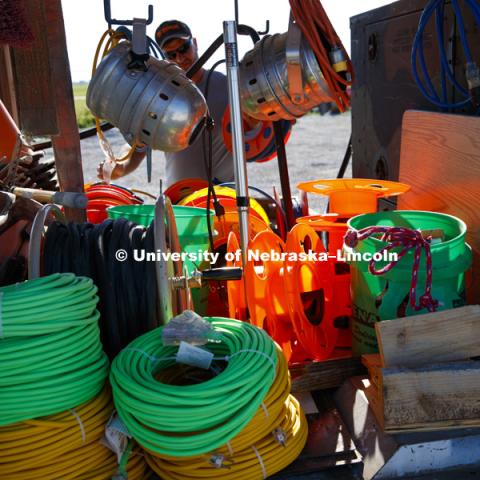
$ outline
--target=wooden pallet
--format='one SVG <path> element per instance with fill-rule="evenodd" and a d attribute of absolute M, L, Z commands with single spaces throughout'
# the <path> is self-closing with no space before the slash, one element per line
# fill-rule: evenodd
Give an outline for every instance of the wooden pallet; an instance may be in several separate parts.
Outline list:
<path fill-rule="evenodd" d="M 369 374 L 369 384 L 365 386 L 365 394 L 376 417 L 384 431 L 389 432 L 446 430 L 460 427 L 480 427 L 480 361 L 470 359 L 480 355 L 480 306 L 476 305 L 377 323 L 375 327 L 381 354 L 363 356 L 362 361 Z"/>

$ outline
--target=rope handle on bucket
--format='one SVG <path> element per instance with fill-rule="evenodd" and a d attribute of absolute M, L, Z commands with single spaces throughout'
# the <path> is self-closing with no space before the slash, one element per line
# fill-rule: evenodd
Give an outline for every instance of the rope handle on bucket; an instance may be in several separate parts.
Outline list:
<path fill-rule="evenodd" d="M 432 282 L 432 257 L 430 247 L 431 236 L 423 237 L 420 230 L 415 230 L 402 227 L 388 227 L 376 226 L 362 229 L 358 231 L 353 230 L 349 230 L 344 238 L 345 243 L 348 247 L 353 248 L 361 241 L 376 234 L 382 234 L 381 241 L 389 243 L 377 253 L 387 252 L 398 247 L 404 247 L 398 254 L 398 260 L 390 262 L 382 268 L 378 269 L 375 268 L 376 262 L 373 258 L 369 263 L 369 272 L 373 275 L 382 275 L 389 271 L 407 254 L 410 249 L 415 248 L 414 259 L 412 270 L 412 275 L 409 293 L 410 307 L 417 311 L 427 308 L 429 312 L 435 312 L 439 304 L 438 300 L 434 299 L 431 294 Z M 416 292 L 418 280 L 418 272 L 420 264 L 422 249 L 425 249 L 426 261 L 426 276 L 425 289 L 424 294 L 420 296 L 418 306 L 416 300 Z"/>

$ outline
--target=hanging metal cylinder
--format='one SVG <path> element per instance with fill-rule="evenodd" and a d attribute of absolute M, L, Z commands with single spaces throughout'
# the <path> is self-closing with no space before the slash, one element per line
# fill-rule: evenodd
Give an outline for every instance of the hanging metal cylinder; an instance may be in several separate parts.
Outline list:
<path fill-rule="evenodd" d="M 146 63 L 146 71 L 128 68 L 131 61 L 131 43 L 126 41 L 116 46 L 100 63 L 89 85 L 86 99 L 87 105 L 94 115 L 110 122 L 119 129 L 129 142 L 142 142 L 154 149 L 166 151 L 179 151 L 188 147 L 202 130 L 207 112 L 206 102 L 201 92 L 176 64 L 150 57 Z"/>
<path fill-rule="evenodd" d="M 261 120 L 275 121 L 280 120 L 291 120 L 301 117 L 321 103 L 333 101 L 315 56 L 307 41 L 296 26 L 289 28 L 289 32 L 264 37 L 245 56 L 240 65 L 241 80 L 240 87 L 241 91 L 242 107 L 245 113 L 254 118 Z"/>

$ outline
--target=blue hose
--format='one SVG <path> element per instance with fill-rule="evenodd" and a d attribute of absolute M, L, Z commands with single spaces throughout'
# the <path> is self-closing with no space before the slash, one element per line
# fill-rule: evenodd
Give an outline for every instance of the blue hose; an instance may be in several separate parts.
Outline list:
<path fill-rule="evenodd" d="M 447 110 L 464 107 L 472 101 L 471 95 L 455 78 L 452 66 L 449 63 L 445 49 L 444 20 L 444 0 L 430 0 L 421 15 L 417 32 L 414 39 L 411 56 L 412 74 L 422 94 L 433 104 L 443 109 Z M 441 69 L 440 73 L 441 95 L 437 93 L 427 69 L 423 44 L 423 33 L 435 11 L 435 29 L 439 48 Z M 474 63 L 470 47 L 468 43 L 463 17 L 457 0 L 452 0 L 452 7 L 455 14 L 460 38 L 467 62 Z M 476 23 L 480 27 L 480 6 L 476 0 L 465 0 L 466 4 L 474 15 Z M 463 99 L 457 102 L 448 102 L 447 87 L 447 79 Z M 419 65 L 423 80 L 420 78 Z"/>

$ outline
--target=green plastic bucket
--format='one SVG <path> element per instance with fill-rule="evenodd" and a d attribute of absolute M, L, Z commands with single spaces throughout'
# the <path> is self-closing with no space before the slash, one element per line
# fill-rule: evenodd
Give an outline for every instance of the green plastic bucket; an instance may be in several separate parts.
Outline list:
<path fill-rule="evenodd" d="M 372 275 L 368 270 L 369 261 L 358 258 L 360 254 L 375 254 L 388 244 L 373 236 L 360 241 L 353 249 L 344 245 L 345 260 L 351 265 L 352 319 L 353 355 L 378 352 L 375 330 L 375 323 L 381 320 L 389 320 L 401 317 L 428 313 L 427 309 L 416 311 L 410 307 L 409 295 L 414 257 L 414 249 L 410 250 L 391 270 L 382 275 Z M 424 211 L 392 211 L 360 215 L 352 218 L 347 222 L 350 230 L 358 231 L 364 228 L 374 226 L 392 226 L 423 230 L 442 229 L 446 240 L 431 245 L 432 263 L 432 297 L 440 302 L 437 310 L 460 307 L 466 304 L 465 285 L 465 273 L 471 265 L 472 259 L 471 249 L 465 242 L 466 224 L 458 218 L 449 215 Z M 417 302 L 425 290 L 426 270 L 425 253 L 422 249 L 416 292 Z M 375 263 L 376 271 L 387 265 L 389 260 Z M 401 248 L 391 250 L 398 253 Z"/>
<path fill-rule="evenodd" d="M 209 239 L 206 213 L 204 208 L 185 206 L 173 205 L 173 210 L 176 221 L 177 229 L 182 252 L 191 253 L 196 253 L 209 250 Z M 111 219 L 125 218 L 140 225 L 147 226 L 153 221 L 155 205 L 147 204 L 135 205 L 115 206 L 107 209 L 108 215 Z M 192 290 L 192 297 L 195 307 L 195 311 L 201 315 L 205 315 L 207 309 L 208 285 L 201 288 Z M 193 262 L 187 258 L 184 263 L 190 275 L 197 266 Z M 211 224 L 213 225 L 214 210 L 210 210 Z M 199 265 L 202 269 L 206 265 Z"/>

